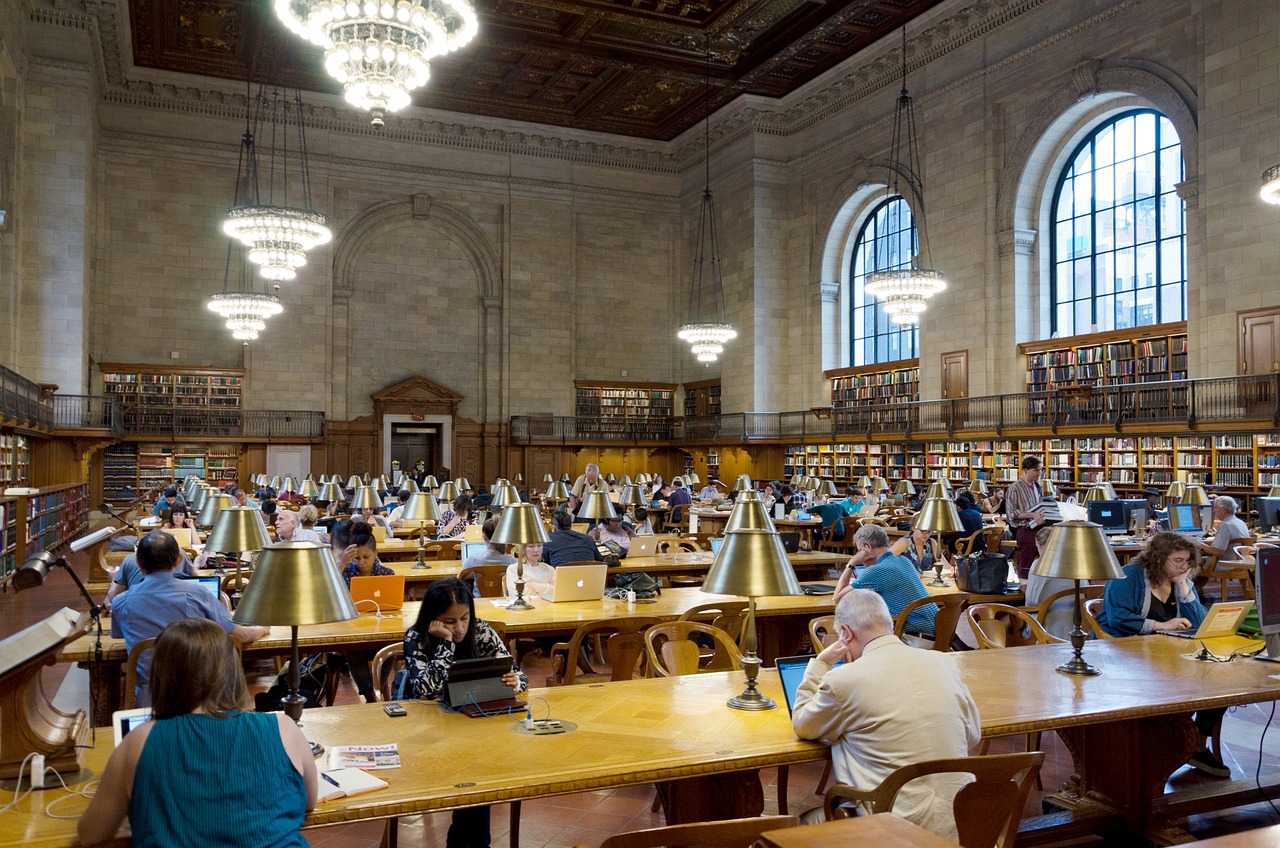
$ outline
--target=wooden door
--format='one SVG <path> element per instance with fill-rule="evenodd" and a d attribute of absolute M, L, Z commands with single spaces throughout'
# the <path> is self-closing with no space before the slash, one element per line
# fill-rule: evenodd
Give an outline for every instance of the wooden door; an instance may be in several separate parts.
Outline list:
<path fill-rule="evenodd" d="M 941 354 L 942 378 L 942 399 L 953 401 L 950 406 L 950 424 L 952 430 L 964 427 L 967 422 L 967 403 L 960 402 L 968 396 L 968 350 L 945 353 Z"/>
<path fill-rule="evenodd" d="M 1238 313 L 1239 323 L 1239 375 L 1256 375 L 1280 373 L 1280 306 Z"/>

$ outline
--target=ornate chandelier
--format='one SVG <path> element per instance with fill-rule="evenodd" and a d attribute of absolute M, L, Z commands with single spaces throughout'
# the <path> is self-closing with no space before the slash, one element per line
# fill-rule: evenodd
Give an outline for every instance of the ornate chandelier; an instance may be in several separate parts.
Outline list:
<path fill-rule="evenodd" d="M 261 89 L 256 99 L 256 111 L 251 124 L 248 114 L 241 145 L 235 197 L 223 223 L 223 232 L 248 247 L 248 260 L 256 265 L 264 279 L 287 281 L 296 278 L 296 270 L 306 264 L 306 252 L 332 239 L 325 216 L 313 210 L 300 96 L 295 92 L 295 105 L 297 140 L 296 162 L 291 173 L 289 150 L 290 102 L 276 93 L 269 104 Z M 270 114 L 270 142 L 267 196 L 264 204 L 259 186 L 258 151 L 255 140 L 264 126 L 268 110 Z M 291 199 L 296 199 L 299 205 L 291 205 Z"/>
<path fill-rule="evenodd" d="M 1276 165 L 1266 170 L 1262 176 L 1263 184 L 1261 190 L 1261 198 L 1266 202 L 1280 205 L 1280 165 Z"/>
<path fill-rule="evenodd" d="M 266 320 L 284 311 L 277 296 L 272 294 L 254 291 L 252 287 L 253 273 L 246 267 L 243 257 L 239 263 L 239 290 L 230 290 L 230 269 L 232 261 L 232 251 L 235 246 L 233 242 L 228 244 L 223 290 L 210 296 L 206 305 L 208 309 L 220 315 L 234 338 L 247 342 L 258 338 L 259 333 L 266 329 Z"/>
<path fill-rule="evenodd" d="M 411 91 L 427 84 L 430 60 L 464 46 L 474 38 L 479 28 L 475 12 L 465 0 L 275 0 L 276 14 L 289 29 L 325 51 L 325 70 L 344 86 L 346 100 L 355 107 L 370 111 L 373 127 L 383 127 L 386 112 L 396 112 L 409 104 Z"/>
<path fill-rule="evenodd" d="M 706 363 L 715 362 L 724 349 L 724 344 L 737 336 L 735 326 L 723 320 L 723 280 L 709 176 L 709 136 L 710 70 L 711 54 L 708 48 L 704 103 L 704 161 L 705 179 L 696 249 L 690 284 L 689 319 L 678 329 L 678 338 L 689 343 L 698 361 Z M 704 270 L 706 279 L 704 298 Z"/>
<path fill-rule="evenodd" d="M 878 271 L 867 275 L 863 287 L 866 293 L 882 300 L 891 322 L 903 325 L 916 324 L 927 306 L 927 299 L 947 288 L 943 272 L 920 266 L 922 257 L 932 264 L 925 220 L 923 174 L 918 146 L 913 104 L 907 88 L 906 37 L 904 26 L 902 36 L 902 85 L 895 109 L 890 166 L 891 177 L 890 196 L 905 196 L 899 184 L 905 174 L 908 191 L 916 188 L 919 207 L 917 218 L 918 243 L 923 250 L 918 249 L 910 267 Z"/>

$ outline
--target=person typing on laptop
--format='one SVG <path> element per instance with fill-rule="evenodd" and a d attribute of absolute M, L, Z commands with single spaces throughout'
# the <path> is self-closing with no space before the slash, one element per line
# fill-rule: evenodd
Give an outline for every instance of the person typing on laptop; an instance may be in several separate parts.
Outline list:
<path fill-rule="evenodd" d="M 575 562 L 599 562 L 603 560 L 595 540 L 583 533 L 573 530 L 574 515 L 563 507 L 552 514 L 552 531 L 550 541 L 543 547 L 542 561 L 554 566 Z"/>
<path fill-rule="evenodd" d="M 849 590 L 835 606 L 835 629 L 839 638 L 810 661 L 797 691 L 792 718 L 793 728 L 801 739 L 823 741 L 831 746 L 833 770 L 838 783 L 865 789 L 875 788 L 896 768 L 933 759 L 965 757 L 982 736 L 978 709 L 955 663 L 941 653 L 910 648 L 893 634 L 893 622 L 884 599 L 871 590 Z M 894 813 L 955 842 L 957 838 L 952 799 L 968 779 L 960 775 L 936 775 L 909 782 L 895 799 Z M 800 816 L 803 824 L 823 821 L 821 806 Z"/>
<path fill-rule="evenodd" d="M 376 540 L 373 536 L 371 526 L 358 519 L 344 525 L 340 521 L 333 535 L 333 545 L 336 553 L 341 550 L 340 562 L 345 563 L 341 575 L 349 590 L 353 576 L 393 576 L 396 571 L 378 561 Z M 345 663 L 358 692 L 366 704 L 377 701 L 369 664 L 377 651 L 366 649 L 328 655 L 330 664 L 337 668 Z"/>
<path fill-rule="evenodd" d="M 404 647 L 408 676 L 408 689 L 413 698 L 439 699 L 446 688 L 450 667 L 458 660 L 510 656 L 505 643 L 486 622 L 475 617 L 474 600 L 469 588 L 459 579 L 451 577 L 433 582 L 427 591 L 414 624 L 406 633 Z M 446 840 L 446 848 L 490 848 L 490 807 L 468 807 L 454 811 Z M 503 676 L 502 681 L 519 693 L 528 687 L 527 676 L 512 663 L 512 670 Z"/>
<path fill-rule="evenodd" d="M 1200 553 L 1195 543 L 1176 533 L 1165 532 L 1154 535 L 1136 559 L 1123 568 L 1124 579 L 1108 581 L 1104 593 L 1104 604 L 1098 619 L 1099 625 L 1114 638 L 1199 627 L 1207 612 L 1194 589 L 1194 577 L 1200 563 Z M 1230 777 L 1230 770 L 1205 744 L 1187 762 L 1202 772 L 1218 777 Z M 1193 722 L 1206 743 L 1226 712 L 1219 708 L 1193 713 Z"/>

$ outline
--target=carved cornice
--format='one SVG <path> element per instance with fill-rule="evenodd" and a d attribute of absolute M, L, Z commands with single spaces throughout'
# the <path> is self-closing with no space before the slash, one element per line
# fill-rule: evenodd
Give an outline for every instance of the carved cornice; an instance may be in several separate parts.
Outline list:
<path fill-rule="evenodd" d="M 820 281 L 819 285 L 820 301 L 825 304 L 833 304 L 837 302 L 841 283 L 833 281 Z"/>
<path fill-rule="evenodd" d="M 1016 229 L 1001 230 L 997 235 L 998 250 L 1000 256 L 1018 255 L 1027 256 L 1032 254 L 1037 235 L 1037 231 L 1026 229 Z"/>
<path fill-rule="evenodd" d="M 1198 206 L 1198 197 L 1199 193 L 1198 182 L 1198 178 L 1193 177 L 1174 184 L 1174 188 L 1179 197 L 1188 208 L 1194 208 Z"/>

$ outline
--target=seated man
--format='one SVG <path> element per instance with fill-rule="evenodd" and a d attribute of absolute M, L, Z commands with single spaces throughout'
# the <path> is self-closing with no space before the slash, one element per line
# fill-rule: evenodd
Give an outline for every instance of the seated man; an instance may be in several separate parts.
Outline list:
<path fill-rule="evenodd" d="M 978 709 L 955 663 L 940 653 L 910 648 L 893 635 L 893 622 L 883 598 L 871 591 L 851 590 L 836 604 L 835 621 L 839 638 L 810 661 L 797 693 L 792 722 L 799 738 L 829 743 L 836 782 L 864 789 L 876 788 L 892 771 L 910 764 L 936 759 L 964 757 L 982 738 Z M 953 812 L 953 797 L 969 779 L 967 775 L 933 775 L 910 782 L 898 793 L 892 812 L 954 842 L 958 838 Z M 823 821 L 822 807 L 802 814 L 802 824 Z"/>
<path fill-rule="evenodd" d="M 135 643 L 156 637 L 171 622 L 186 618 L 207 618 L 218 624 L 243 643 L 249 643 L 267 634 L 270 628 L 237 625 L 232 622 L 230 613 L 218 598 L 198 583 L 176 579 L 174 572 L 180 565 L 182 553 L 175 538 L 160 531 L 154 531 L 139 541 L 137 561 L 143 575 L 141 582 L 115 599 L 112 610 L 111 633 L 114 638 L 124 638 L 127 650 L 132 650 Z M 140 706 L 149 706 L 148 678 L 151 657 L 145 651 L 137 666 L 137 701 Z"/>
<path fill-rule="evenodd" d="M 246 492 L 242 489 L 237 487 L 232 490 L 231 494 L 235 506 L 244 507 L 249 507 L 260 511 L 263 505 L 259 502 L 249 498 Z"/>
<path fill-rule="evenodd" d="M 1217 555 L 1219 559 L 1226 560 L 1235 558 L 1234 552 L 1229 549 L 1231 541 L 1252 538 L 1247 526 L 1237 515 L 1238 504 L 1233 497 L 1221 496 L 1214 499 L 1212 513 L 1214 520 L 1218 522 L 1216 533 L 1211 541 L 1205 542 L 1202 546 L 1205 553 Z"/>
<path fill-rule="evenodd" d="M 684 524 L 685 518 L 684 507 L 690 505 L 692 500 L 689 492 L 685 487 L 682 478 L 676 477 L 673 482 L 673 488 L 666 497 L 667 503 L 671 510 L 668 516 L 668 523 L 679 525 Z"/>
<path fill-rule="evenodd" d="M 163 491 L 162 495 L 152 509 L 152 516 L 157 517 L 167 516 L 177 504 L 186 504 L 175 487 L 171 486 Z"/>
<path fill-rule="evenodd" d="M 552 514 L 552 531 L 549 542 L 544 545 L 541 560 L 553 566 L 576 562 L 604 561 L 595 541 L 585 534 L 573 530 L 574 516 L 568 510 L 561 509 Z"/>
<path fill-rule="evenodd" d="M 275 527 L 278 540 L 284 542 L 322 542 L 319 535 L 314 529 L 307 529 L 300 526 L 298 515 L 287 509 L 278 511 L 275 521 Z"/>
<path fill-rule="evenodd" d="M 123 558 L 103 602 L 107 608 L 111 607 L 115 598 L 130 588 L 142 582 L 145 575 L 138 563 L 138 555 L 136 551 Z M 195 564 L 180 550 L 181 560 L 174 574 L 183 577 L 194 577 L 197 573 L 196 569 L 204 566 L 208 556 L 202 553 Z"/>
<path fill-rule="evenodd" d="M 883 527 L 870 524 L 857 529 L 853 537 L 856 550 L 838 581 L 835 597 L 838 602 L 842 594 L 852 589 L 872 589 L 885 598 L 891 616 L 896 616 L 912 601 L 929 596 L 918 573 L 906 557 L 891 552 L 887 535 Z M 924 604 L 914 610 L 908 618 L 904 633 L 930 638 L 934 635 L 934 618 L 938 610 L 936 604 Z M 855 579 L 856 567 L 867 566 Z"/>

